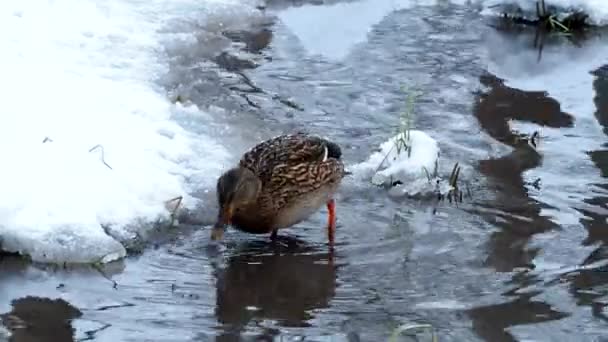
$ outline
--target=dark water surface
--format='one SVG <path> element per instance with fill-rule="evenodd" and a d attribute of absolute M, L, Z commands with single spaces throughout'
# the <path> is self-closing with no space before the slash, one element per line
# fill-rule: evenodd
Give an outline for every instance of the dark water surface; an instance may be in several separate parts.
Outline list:
<path fill-rule="evenodd" d="M 441 341 L 608 341 L 608 114 L 608 40 L 603 32 L 594 32 L 574 43 L 563 37 L 545 37 L 541 54 L 530 29 L 517 32 L 492 27 L 472 9 L 441 2 L 432 6 L 414 6 L 405 1 L 365 0 L 340 2 L 270 1 L 257 20 L 192 28 L 200 31 L 198 42 L 168 44 L 171 71 L 163 81 L 174 99 L 191 100 L 215 118 L 176 118 L 192 130 L 216 131 L 237 156 L 253 142 L 286 131 L 303 128 L 332 137 L 343 146 L 347 163 L 359 163 L 394 133 L 406 101 L 403 85 L 421 90 L 414 124 L 438 140 L 441 150 L 440 173 L 446 175 L 457 161 L 473 196 L 458 205 L 432 200 L 396 199 L 370 184 L 347 180 L 338 196 L 337 246 L 331 251 L 325 243 L 325 209 L 294 229 L 284 231 L 279 244 L 271 244 L 266 237 L 228 232 L 223 250 L 208 245 L 208 226 L 214 218 L 214 205 L 204 208 L 180 228 L 163 233 L 141 252 L 101 268 L 34 265 L 13 256 L 0 259 L 0 308 L 2 323 L 17 341 L 383 341 L 401 324 L 426 323 L 433 325 Z M 200 196 L 213 203 L 214 193 L 202 188 Z"/>

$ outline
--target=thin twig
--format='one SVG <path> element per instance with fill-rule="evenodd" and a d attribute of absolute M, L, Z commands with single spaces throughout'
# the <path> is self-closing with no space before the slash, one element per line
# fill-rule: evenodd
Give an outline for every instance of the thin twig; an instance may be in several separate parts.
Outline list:
<path fill-rule="evenodd" d="M 240 75 L 243 79 L 244 82 L 249 86 L 256 92 L 262 93 L 266 94 L 266 92 L 262 89 L 254 84 L 252 80 L 244 73 L 241 71 L 236 71 L 236 74 Z"/>
<path fill-rule="evenodd" d="M 570 29 L 564 25 L 558 20 L 556 20 L 552 15 L 549 19 L 553 27 L 554 25 L 559 26 L 565 33 L 569 33 Z"/>
<path fill-rule="evenodd" d="M 288 99 L 284 98 L 278 94 L 270 94 L 258 86 L 254 84 L 254 83 L 244 72 L 240 71 L 234 72 L 241 77 L 245 84 L 249 86 L 252 90 L 245 90 L 234 87 L 232 89 L 250 93 L 259 93 L 271 96 L 272 99 L 278 101 L 283 104 L 291 108 L 300 111 L 304 111 L 303 107 Z M 243 96 L 247 101 L 251 105 L 257 108 L 261 108 L 256 104 L 254 104 L 247 96 Z"/>
<path fill-rule="evenodd" d="M 457 168 L 456 172 L 453 182 L 453 186 L 456 188 L 458 188 L 458 179 L 461 168 L 459 166 L 458 169 Z"/>
<path fill-rule="evenodd" d="M 449 179 L 449 184 L 454 187 L 455 187 L 457 178 L 458 177 L 457 174 L 459 171 L 459 164 L 457 161 L 456 164 L 454 166 Z"/>
<path fill-rule="evenodd" d="M 547 14 L 547 10 L 546 5 L 544 0 L 541 0 L 543 15 L 544 16 L 548 15 Z"/>
<path fill-rule="evenodd" d="M 260 109 L 261 107 L 250 99 L 246 94 L 240 94 L 238 95 L 245 99 L 248 104 L 253 107 Z"/>
<path fill-rule="evenodd" d="M 103 277 L 113 283 L 113 289 L 117 289 L 118 285 L 118 283 L 105 274 L 105 273 L 97 263 L 93 263 L 95 264 L 92 264 L 92 267 L 100 273 Z"/>
<path fill-rule="evenodd" d="M 430 182 L 431 180 L 432 179 L 430 174 L 425 166 L 422 167 L 422 168 L 427 178 L 427 181 Z"/>
<path fill-rule="evenodd" d="M 530 141 L 534 148 L 537 148 L 537 144 L 536 140 L 539 139 L 539 132 L 537 131 L 535 131 L 532 135 L 530 139 Z"/>
<path fill-rule="evenodd" d="M 396 146 L 394 144 L 389 151 L 388 151 L 383 159 L 377 167 L 374 173 L 378 172 L 378 171 L 382 166 L 384 163 L 388 158 L 391 152 Z"/>
<path fill-rule="evenodd" d="M 545 35 L 544 31 L 539 25 L 536 30 L 534 43 L 534 47 L 538 47 L 537 61 L 538 63 L 542 59 L 542 55 L 544 47 Z"/>
<path fill-rule="evenodd" d="M 84 334 L 87 336 L 84 338 L 79 339 L 76 341 L 87 341 L 94 340 L 96 336 L 95 335 L 100 332 L 108 328 L 112 327 L 112 325 L 107 323 L 98 328 L 89 331 L 85 331 Z"/>
<path fill-rule="evenodd" d="M 96 310 L 94 311 L 104 311 L 112 309 L 128 307 L 133 307 L 136 305 L 134 304 L 126 302 L 125 302 L 121 304 L 111 305 L 102 306 L 94 309 Z"/>
<path fill-rule="evenodd" d="M 291 100 L 282 98 L 280 95 L 276 94 L 272 96 L 273 99 L 278 101 L 283 104 L 291 108 L 299 111 L 303 111 L 304 109 L 300 106 Z"/>
<path fill-rule="evenodd" d="M 51 138 L 47 137 L 45 137 L 42 143 L 53 142 L 53 140 Z"/>
<path fill-rule="evenodd" d="M 181 205 L 183 200 L 183 196 L 180 196 L 176 197 L 167 201 L 166 203 L 168 204 L 172 202 L 177 201 L 177 203 L 173 209 L 171 215 L 171 222 L 170 226 L 173 226 L 175 222 L 176 218 L 176 215 L 178 210 Z"/>
<path fill-rule="evenodd" d="M 100 150 L 101 148 L 101 160 L 105 166 L 106 165 L 109 169 L 113 169 L 112 168 L 109 164 L 106 163 L 105 158 L 104 149 L 102 145 L 98 144 L 99 145 L 96 145 L 89 150 L 89 152 L 91 152 L 99 148 Z"/>

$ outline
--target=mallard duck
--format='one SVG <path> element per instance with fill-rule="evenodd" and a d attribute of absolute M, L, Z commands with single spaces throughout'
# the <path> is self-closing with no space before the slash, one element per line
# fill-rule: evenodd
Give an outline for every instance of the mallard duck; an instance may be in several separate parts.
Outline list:
<path fill-rule="evenodd" d="M 278 230 L 290 227 L 306 219 L 326 204 L 328 209 L 328 222 L 327 231 L 329 243 L 333 243 L 336 219 L 334 194 L 346 173 L 341 158 L 341 149 L 336 143 L 307 133 L 298 132 L 279 136 L 259 143 L 243 154 L 238 165 L 222 174 L 217 180 L 217 198 L 219 209 L 217 220 L 212 229 L 211 238 L 216 241 L 222 238 L 226 225 L 230 225 L 239 230 L 254 234 L 270 233 L 271 239 L 276 239 Z"/>

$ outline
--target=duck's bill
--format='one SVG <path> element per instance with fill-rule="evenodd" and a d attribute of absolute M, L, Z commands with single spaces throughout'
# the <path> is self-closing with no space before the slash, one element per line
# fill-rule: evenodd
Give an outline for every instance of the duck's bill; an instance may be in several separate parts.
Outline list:
<path fill-rule="evenodd" d="M 227 225 L 231 223 L 232 210 L 228 206 L 228 208 L 224 210 L 220 209 L 218 213 L 217 219 L 212 229 L 211 236 L 211 240 L 218 240 L 222 239 L 225 230 Z"/>

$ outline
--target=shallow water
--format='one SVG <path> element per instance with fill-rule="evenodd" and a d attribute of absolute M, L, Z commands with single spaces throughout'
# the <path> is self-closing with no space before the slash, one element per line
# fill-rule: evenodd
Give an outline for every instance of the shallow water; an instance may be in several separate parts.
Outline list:
<path fill-rule="evenodd" d="M 0 258 L 0 312 L 15 341 L 214 341 L 384 341 L 395 327 L 409 322 L 433 324 L 441 341 L 608 341 L 606 308 L 608 288 L 607 211 L 608 197 L 608 74 L 607 39 L 600 31 L 579 42 L 580 48 L 565 39 L 547 38 L 539 61 L 533 32 L 499 31 L 470 9 L 453 5 L 413 6 L 408 2 L 361 0 L 320 5 L 272 1 L 256 22 L 199 27 L 199 41 L 169 45 L 170 71 L 162 81 L 174 98 L 187 99 L 210 112 L 212 125 L 203 118 L 177 117 L 187 129 L 217 133 L 236 156 L 254 141 L 286 131 L 303 128 L 332 137 L 344 147 L 344 156 L 349 165 L 362 161 L 395 131 L 406 98 L 401 86 L 414 86 L 423 93 L 416 107 L 415 126 L 436 137 L 442 150 L 440 172 L 447 175 L 456 161 L 463 167 L 461 178 L 473 195 L 460 204 L 431 200 L 395 199 L 371 185 L 347 180 L 338 196 L 337 245 L 332 252 L 325 243 L 325 210 L 293 229 L 282 232 L 281 242 L 273 246 L 267 238 L 230 231 L 221 250 L 209 245 L 207 226 L 213 221 L 213 205 L 203 208 L 189 224 L 157 235 L 148 247 L 122 261 L 97 269 L 32 265 L 16 257 Z M 213 193 L 202 188 L 199 196 L 213 204 Z M 537 130 L 536 147 L 528 141 Z"/>

